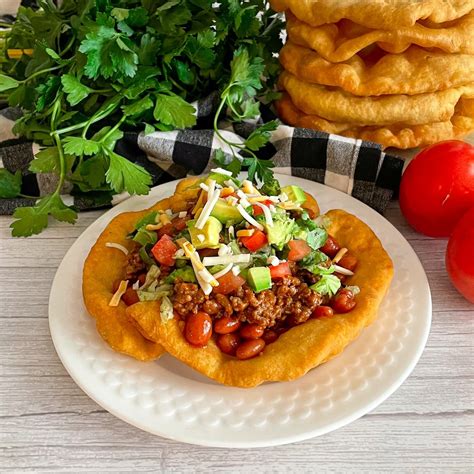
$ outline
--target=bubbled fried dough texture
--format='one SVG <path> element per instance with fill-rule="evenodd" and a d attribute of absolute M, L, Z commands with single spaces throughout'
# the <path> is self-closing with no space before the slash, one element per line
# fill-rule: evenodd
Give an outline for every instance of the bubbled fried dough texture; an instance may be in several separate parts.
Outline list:
<path fill-rule="evenodd" d="M 474 99 L 462 99 L 456 107 L 454 116 L 448 121 L 410 126 L 402 124 L 377 127 L 359 126 L 349 123 L 330 121 L 316 115 L 306 114 L 298 109 L 285 92 L 275 104 L 278 115 L 285 123 L 297 127 L 320 130 L 330 133 L 339 134 L 344 136 L 357 138 L 382 144 L 385 148 L 390 147 L 405 149 L 432 144 L 444 140 L 460 137 L 474 130 Z"/>
<path fill-rule="evenodd" d="M 188 186 L 194 183 L 195 179 L 182 181 L 178 184 L 175 195 L 171 198 L 162 200 L 149 209 L 143 211 L 122 213 L 113 219 L 104 230 L 92 248 L 84 264 L 82 285 L 84 302 L 89 314 L 95 318 L 97 330 L 101 336 L 114 350 L 144 361 L 156 359 L 165 352 L 163 347 L 157 343 L 143 337 L 126 315 L 126 305 L 122 300 L 117 307 L 109 307 L 109 302 L 113 295 L 112 288 L 114 281 L 123 279 L 127 256 L 118 249 L 105 247 L 106 242 L 119 243 L 129 250 L 133 249 L 135 244 L 125 236 L 133 230 L 138 220 L 153 210 L 172 208 L 177 211 L 185 208 L 186 199 L 196 193 Z"/>
<path fill-rule="evenodd" d="M 232 386 L 248 388 L 269 381 L 283 381 L 292 380 L 302 376 L 310 370 L 337 355 L 352 341 L 359 335 L 360 331 L 376 318 L 378 309 L 393 276 L 393 266 L 392 261 L 371 229 L 356 217 L 341 210 L 334 210 L 327 213 L 331 223 L 328 231 L 338 240 L 341 245 L 349 247 L 359 260 L 356 274 L 348 280 L 348 284 L 361 286 L 361 292 L 357 297 L 357 305 L 354 310 L 343 315 L 336 315 L 330 318 L 313 319 L 293 328 L 281 335 L 277 341 L 267 346 L 259 357 L 247 360 L 238 360 L 221 352 L 212 338 L 205 348 L 195 348 L 188 344 L 183 336 L 178 317 L 165 323 L 160 319 L 158 302 L 140 303 L 127 308 L 127 314 L 145 337 L 162 344 L 169 353 L 197 371 L 221 383 Z"/>
<path fill-rule="evenodd" d="M 418 20 L 423 19 L 438 23 L 454 20 L 468 14 L 474 7 L 474 0 L 357 0 L 270 0 L 272 8 L 279 12 L 290 11 L 301 20 L 314 26 L 337 22 L 342 19 L 348 19 L 362 25 L 372 28 L 396 29 L 402 27 L 414 25 Z"/>
<path fill-rule="evenodd" d="M 389 53 L 402 53 L 412 45 L 448 53 L 474 54 L 474 10 L 463 17 L 441 25 L 433 25 L 425 23 L 418 23 L 413 26 L 387 30 L 368 28 L 347 20 L 343 20 L 336 24 L 325 24 L 317 27 L 313 27 L 303 21 L 299 20 L 288 11 L 286 15 L 287 23 L 286 27 L 289 39 L 294 43 L 313 50 L 323 58 L 334 63 L 346 61 L 366 49 L 376 45 Z"/>
<path fill-rule="evenodd" d="M 416 125 L 450 120 L 460 99 L 474 97 L 474 83 L 441 91 L 410 96 L 401 94 L 376 97 L 358 97 L 340 90 L 302 81 L 292 74 L 285 71 L 281 74 L 279 82 L 280 87 L 287 91 L 296 107 L 307 114 L 320 116 L 326 120 L 352 123 L 358 126 L 377 125 L 390 125 L 397 124 Z"/>
<path fill-rule="evenodd" d="M 310 49 L 299 46 L 289 40 L 280 52 L 279 59 L 284 69 L 299 79 L 308 83 L 339 87 L 345 91 L 357 96 L 377 96 L 385 94 L 403 94 L 412 95 L 443 90 L 472 83 L 474 76 L 474 55 L 448 53 L 429 51 L 413 46 L 401 54 L 387 54 L 383 56 L 373 65 L 368 65 L 364 59 L 356 55 L 344 62 L 334 64 L 326 60 Z"/>

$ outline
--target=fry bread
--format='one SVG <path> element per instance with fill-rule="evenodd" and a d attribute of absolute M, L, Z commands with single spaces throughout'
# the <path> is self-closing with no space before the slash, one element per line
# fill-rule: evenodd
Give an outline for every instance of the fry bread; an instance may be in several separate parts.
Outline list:
<path fill-rule="evenodd" d="M 440 141 L 460 137 L 474 130 L 474 99 L 462 99 L 456 108 L 455 113 L 448 121 L 410 126 L 401 124 L 397 125 L 388 125 L 381 127 L 370 127 L 358 126 L 351 123 L 333 122 L 316 115 L 309 115 L 302 112 L 293 104 L 288 94 L 284 94 L 275 104 L 279 117 L 285 122 L 293 126 L 322 130 L 326 132 L 352 137 L 360 138 L 364 140 L 380 143 L 385 147 L 393 147 L 404 149 L 428 145 Z"/>
<path fill-rule="evenodd" d="M 303 375 L 313 368 L 336 356 L 352 341 L 357 338 L 363 328 L 369 325 L 376 318 L 378 309 L 393 276 L 393 266 L 392 261 L 371 229 L 356 217 L 341 210 L 334 210 L 327 213 L 331 223 L 329 231 L 342 245 L 350 248 L 359 258 L 359 262 L 356 274 L 349 280 L 349 284 L 358 285 L 362 291 L 357 297 L 357 307 L 349 313 L 328 318 L 311 319 L 281 335 L 277 341 L 267 346 L 261 356 L 248 360 L 239 360 L 222 353 L 212 339 L 205 348 L 194 348 L 184 338 L 178 318 L 164 323 L 160 320 L 159 303 L 139 303 L 128 308 L 126 313 L 145 337 L 163 345 L 170 354 L 201 373 L 223 384 L 240 387 L 252 387 L 267 381 L 283 381 L 295 379 Z"/>
<path fill-rule="evenodd" d="M 311 115 L 317 115 L 328 120 L 355 124 L 359 126 L 374 125 L 388 125 L 399 124 L 416 125 L 450 120 L 459 101 L 463 97 L 470 98 L 474 97 L 474 83 L 456 88 L 452 88 L 441 91 L 410 96 L 406 95 L 390 95 L 378 97 L 358 97 L 339 90 L 332 90 L 324 86 L 305 82 L 285 71 L 280 75 L 280 86 L 287 91 L 293 102 L 302 112 Z"/>
<path fill-rule="evenodd" d="M 318 53 L 289 41 L 280 52 L 280 62 L 285 69 L 299 79 L 305 82 L 338 87 L 352 94 L 359 96 L 376 96 L 386 94 L 403 94 L 412 95 L 443 90 L 471 83 L 474 78 L 474 55 L 460 54 L 452 54 L 441 52 L 428 51 L 413 45 L 402 54 L 386 54 L 373 65 L 368 65 L 360 56 L 356 55 L 344 62 L 334 64 L 321 57 Z"/>
<path fill-rule="evenodd" d="M 397 29 L 401 27 L 413 26 L 418 20 L 427 19 L 435 23 L 442 23 L 459 18 L 469 13 L 474 7 L 474 0 L 393 0 L 389 1 L 385 0 L 270 0 L 271 5 L 274 10 L 281 12 L 290 10 L 299 19 L 313 26 L 317 26 L 330 23 L 335 23 L 343 19 L 349 19 L 356 23 L 372 28 Z"/>
<path fill-rule="evenodd" d="M 389 53 L 400 53 L 404 51 L 411 45 L 416 45 L 426 48 L 435 48 L 448 53 L 455 53 L 474 54 L 474 11 L 465 16 L 447 24 L 435 27 L 428 27 L 418 23 L 411 27 L 404 27 L 394 30 L 370 29 L 354 23 L 348 20 L 344 20 L 336 24 L 327 24 L 317 27 L 313 27 L 304 22 L 299 20 L 291 12 L 286 13 L 288 38 L 294 43 L 314 50 L 323 58 L 332 62 L 346 61 L 367 48 L 376 45 Z"/>
<path fill-rule="evenodd" d="M 156 359 L 165 352 L 163 347 L 156 343 L 144 338 L 125 315 L 126 305 L 122 300 L 117 307 L 108 306 L 113 294 L 112 288 L 114 281 L 122 279 L 127 259 L 124 253 L 115 248 L 109 248 L 104 245 L 108 242 L 119 243 L 129 250 L 133 250 L 134 242 L 126 238 L 127 234 L 133 230 L 137 221 L 151 211 L 155 210 L 171 208 L 176 211 L 183 210 L 187 198 L 192 196 L 193 192 L 192 188 L 187 189 L 194 179 L 181 181 L 178 185 L 174 196 L 160 201 L 149 209 L 143 211 L 122 213 L 113 219 L 104 230 L 92 248 L 84 264 L 83 275 L 83 296 L 85 305 L 90 315 L 95 318 L 97 330 L 103 339 L 115 350 L 143 361 Z"/>

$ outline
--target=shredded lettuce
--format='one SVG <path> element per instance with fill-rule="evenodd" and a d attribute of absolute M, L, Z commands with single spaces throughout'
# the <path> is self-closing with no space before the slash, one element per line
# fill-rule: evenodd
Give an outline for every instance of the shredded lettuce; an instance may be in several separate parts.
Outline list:
<path fill-rule="evenodd" d="M 328 234 L 326 230 L 320 227 L 316 227 L 315 229 L 308 232 L 306 239 L 306 241 L 310 247 L 314 250 L 321 248 L 325 243 L 328 237 Z"/>
<path fill-rule="evenodd" d="M 144 283 L 140 289 L 143 290 L 147 290 L 155 281 L 155 285 L 161 273 L 159 267 L 156 265 L 152 265 L 148 271 L 146 275 L 145 283 Z"/>
<path fill-rule="evenodd" d="M 172 303 L 168 296 L 163 296 L 160 307 L 160 314 L 162 321 L 162 322 L 166 323 L 174 318 L 174 312 Z"/>
<path fill-rule="evenodd" d="M 332 296 L 338 291 L 341 286 L 341 282 L 337 276 L 333 275 L 323 275 L 319 281 L 315 284 L 309 287 L 314 291 L 322 295 Z"/>
<path fill-rule="evenodd" d="M 138 221 L 135 225 L 135 230 L 138 230 L 145 226 L 149 224 L 154 224 L 156 221 L 157 212 L 156 211 L 152 211 L 152 212 L 148 214 Z"/>

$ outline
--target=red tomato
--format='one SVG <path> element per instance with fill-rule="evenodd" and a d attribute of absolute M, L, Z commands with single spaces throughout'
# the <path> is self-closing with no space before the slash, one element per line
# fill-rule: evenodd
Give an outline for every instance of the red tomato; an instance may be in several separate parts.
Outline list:
<path fill-rule="evenodd" d="M 219 282 L 219 286 L 213 288 L 213 292 L 220 294 L 228 294 L 235 291 L 239 288 L 245 283 L 245 279 L 238 275 L 234 275 L 232 271 L 226 272 L 226 274 L 216 280 Z"/>
<path fill-rule="evenodd" d="M 252 252 L 256 252 L 267 244 L 267 237 L 265 233 L 261 231 L 256 229 L 253 235 L 249 237 L 241 237 L 240 240 L 245 247 Z"/>
<path fill-rule="evenodd" d="M 289 262 L 283 262 L 276 266 L 270 266 L 270 272 L 272 280 L 276 279 L 283 278 L 286 276 L 291 276 L 292 274 L 290 267 L 288 263 Z"/>
<path fill-rule="evenodd" d="M 255 204 L 252 205 L 253 212 L 253 216 L 257 216 L 263 214 L 263 209 L 259 206 Z M 273 203 L 269 200 L 266 200 L 262 203 L 267 206 L 268 206 Z"/>
<path fill-rule="evenodd" d="M 474 204 L 474 146 L 458 140 L 449 140 L 430 146 L 419 153 L 408 166 L 402 178 L 400 189 L 400 205 L 402 212 L 409 223 L 415 230 L 424 234 L 435 237 L 442 236 L 449 236 L 460 217 Z"/>
<path fill-rule="evenodd" d="M 461 294 L 469 301 L 474 303 L 474 206 L 460 219 L 453 231 L 449 240 L 446 253 L 446 266 L 452 282 Z"/>
<path fill-rule="evenodd" d="M 307 243 L 303 240 L 290 240 L 288 243 L 290 250 L 288 254 L 288 260 L 293 261 L 297 261 L 301 260 L 305 257 L 310 253 L 311 253 L 311 249 Z"/>
<path fill-rule="evenodd" d="M 160 239 L 154 246 L 151 251 L 155 259 L 161 264 L 167 266 L 173 266 L 175 263 L 174 255 L 178 248 L 169 236 L 165 234 Z"/>

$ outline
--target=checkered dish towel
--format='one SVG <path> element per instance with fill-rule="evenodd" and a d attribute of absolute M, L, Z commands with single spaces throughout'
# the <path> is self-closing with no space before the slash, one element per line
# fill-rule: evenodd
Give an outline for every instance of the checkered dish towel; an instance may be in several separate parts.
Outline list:
<path fill-rule="evenodd" d="M 323 183 L 353 196 L 380 212 L 384 211 L 391 198 L 397 193 L 404 163 L 402 159 L 383 153 L 380 145 L 318 131 L 287 126 L 282 124 L 274 131 L 269 144 L 259 152 L 259 157 L 273 160 L 276 173 L 291 175 Z M 212 119 L 216 97 L 210 97 L 197 103 L 198 123 L 193 129 L 165 132 L 154 132 L 146 136 L 142 133 L 126 133 L 123 139 L 117 143 L 116 152 L 130 160 L 145 167 L 151 173 L 154 185 L 184 177 L 188 174 L 195 175 L 205 173 L 215 166 L 212 160 L 218 148 L 222 148 L 230 160 L 231 156 L 230 150 L 221 142 L 212 129 Z M 29 164 L 39 149 L 38 145 L 20 138 L 15 138 L 11 131 L 14 121 L 20 115 L 17 110 L 8 108 L 0 111 L 0 165 L 12 172 L 21 170 L 23 177 L 22 193 L 26 195 L 44 195 L 54 190 L 56 177 L 46 174 L 34 174 L 28 171 Z M 65 204 L 72 205 L 79 211 L 104 207 L 116 204 L 129 195 L 116 196 L 79 193 L 66 186 L 63 191 Z M 255 123 L 229 124 L 223 121 L 219 126 L 230 141 L 243 141 L 255 128 Z M 16 198 L 12 199 L 0 199 L 0 214 L 10 214 L 19 206 L 30 206 L 34 204 L 34 199 Z M 269 110 L 263 110 L 261 121 L 265 122 L 275 117 Z"/>

